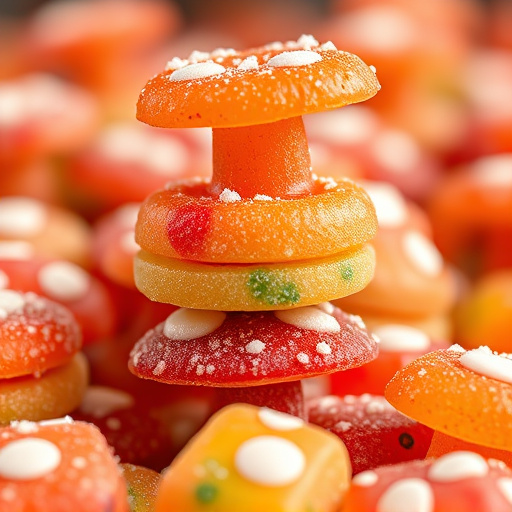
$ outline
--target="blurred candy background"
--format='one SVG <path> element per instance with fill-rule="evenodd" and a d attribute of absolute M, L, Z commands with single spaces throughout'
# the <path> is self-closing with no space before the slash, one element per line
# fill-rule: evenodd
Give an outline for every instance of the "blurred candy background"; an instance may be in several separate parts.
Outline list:
<path fill-rule="evenodd" d="M 375 281 L 368 288 L 338 305 L 361 316 L 374 329 L 390 324 L 413 327 L 438 344 L 455 341 L 469 349 L 485 344 L 498 351 L 512 352 L 512 2 L 508 0 L 399 0 L 249 1 L 77 0 L 53 2 L 0 2 L 0 286 L 30 289 L 64 302 L 82 322 L 93 385 L 110 386 L 137 396 L 157 396 L 157 383 L 140 383 L 126 371 L 128 352 L 138 338 L 172 311 L 172 306 L 151 303 L 135 290 L 130 259 L 137 250 L 133 235 L 138 205 L 150 192 L 175 179 L 210 175 L 210 134 L 208 130 L 161 130 L 135 122 L 135 106 L 140 89 L 175 56 L 186 58 L 193 50 L 210 51 L 220 47 L 241 49 L 309 34 L 356 54 L 375 68 L 383 90 L 369 102 L 305 118 L 315 172 L 320 175 L 348 176 L 363 183 L 376 203 L 381 230 L 376 241 L 378 263 Z M 204 416 L 205 392 L 180 390 L 180 405 L 168 394 L 150 409 L 154 423 L 174 421 L 173 439 L 159 439 L 177 449 Z M 41 286 L 41 270 L 57 263 L 59 286 Z M 413 247 L 417 255 L 403 254 Z M 417 269 L 407 269 L 404 259 Z"/>

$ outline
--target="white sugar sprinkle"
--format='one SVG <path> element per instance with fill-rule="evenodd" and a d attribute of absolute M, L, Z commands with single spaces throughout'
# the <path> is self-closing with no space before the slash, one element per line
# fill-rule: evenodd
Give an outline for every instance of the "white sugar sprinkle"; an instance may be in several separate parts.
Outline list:
<path fill-rule="evenodd" d="M 332 50 L 336 51 L 338 49 L 332 41 L 328 41 L 324 43 L 320 46 L 321 51 L 322 50 Z"/>
<path fill-rule="evenodd" d="M 328 355 L 332 353 L 331 347 L 325 342 L 318 342 L 316 346 L 316 350 L 319 354 L 324 355 Z"/>
<path fill-rule="evenodd" d="M 61 453 L 59 448 L 53 443 L 44 439 L 27 437 L 13 441 L 0 449 L 0 476 L 6 479 L 13 480 L 30 480 L 42 477 L 52 472 L 59 466 L 61 459 Z"/>
<path fill-rule="evenodd" d="M 362 487 L 369 487 L 374 485 L 378 480 L 378 475 L 375 471 L 371 470 L 367 470 L 362 472 L 355 475 L 352 481 L 353 484 Z"/>
<path fill-rule="evenodd" d="M 259 201 L 272 201 L 273 199 L 272 197 L 267 195 L 261 194 L 256 194 L 253 199 Z"/>
<path fill-rule="evenodd" d="M 397 481 L 390 485 L 378 500 L 376 508 L 377 512 L 433 512 L 434 508 L 434 497 L 432 488 L 426 481 L 419 478 L 409 478 Z"/>
<path fill-rule="evenodd" d="M 308 364 L 309 362 L 309 357 L 306 353 L 302 352 L 299 352 L 296 357 L 299 362 L 303 364 Z"/>
<path fill-rule="evenodd" d="M 341 329 L 340 325 L 336 319 L 331 315 L 314 306 L 307 306 L 288 310 L 279 310 L 274 312 L 275 316 L 281 321 L 299 328 L 321 332 L 338 333 Z"/>
<path fill-rule="evenodd" d="M 37 276 L 40 285 L 45 294 L 55 299 L 63 301 L 70 301 L 77 300 L 85 296 L 90 287 L 90 278 L 87 272 L 77 265 L 73 263 L 65 261 L 57 261 L 48 264 L 41 268 Z"/>
<path fill-rule="evenodd" d="M 200 310 L 184 308 L 180 308 L 168 316 L 165 322 L 163 330 L 164 335 L 173 340 L 190 340 L 210 334 L 222 325 L 226 317 L 225 312 L 206 310 Z"/>
<path fill-rule="evenodd" d="M 258 66 L 258 61 L 256 56 L 250 56 L 246 58 L 237 66 L 238 71 L 239 70 L 253 70 L 258 69 L 259 65 Z"/>
<path fill-rule="evenodd" d="M 219 200 L 226 203 L 230 203 L 234 202 L 241 201 L 241 196 L 235 191 L 225 188 L 219 196 Z"/>
<path fill-rule="evenodd" d="M 165 370 L 166 368 L 166 364 L 164 360 L 160 360 L 155 367 L 152 372 L 155 376 L 161 375 Z"/>
<path fill-rule="evenodd" d="M 410 326 L 398 324 L 387 324 L 378 326 L 373 329 L 374 334 L 376 334 L 380 341 L 380 350 L 388 352 L 417 351 L 423 351 L 428 349 L 431 343 L 429 338 L 426 333 L 416 328 Z"/>
<path fill-rule="evenodd" d="M 443 482 L 450 482 L 477 477 L 483 477 L 487 475 L 489 471 L 489 467 L 485 459 L 480 455 L 476 453 L 467 451 L 460 451 L 446 454 L 434 461 L 428 471 L 428 476 L 432 481 Z"/>
<path fill-rule="evenodd" d="M 439 275 L 443 268 L 443 260 L 441 255 L 432 242 L 421 233 L 416 231 L 408 231 L 404 234 L 402 242 L 405 253 L 411 263 L 421 272 L 430 277 L 435 277 Z"/>
<path fill-rule="evenodd" d="M 21 197 L 5 197 L 0 200 L 0 233 L 4 236 L 8 236 L 27 237 L 36 235 L 40 233 L 47 221 L 47 207 L 42 203 L 33 199 Z"/>
<path fill-rule="evenodd" d="M 512 505 L 512 478 L 508 477 L 503 477 L 497 480 L 497 486 L 500 491 L 508 502 Z"/>
<path fill-rule="evenodd" d="M 198 79 L 221 74 L 226 73 L 226 68 L 219 64 L 212 62 L 198 62 L 177 69 L 168 77 L 172 81 L 178 81 Z"/>
<path fill-rule="evenodd" d="M 261 341 L 262 340 L 255 339 L 245 345 L 245 350 L 249 353 L 253 354 L 257 354 L 261 353 L 264 349 L 266 344 Z"/>
<path fill-rule="evenodd" d="M 299 479 L 305 469 L 306 461 L 304 453 L 296 444 L 286 439 L 275 436 L 257 436 L 246 441 L 240 445 L 235 454 L 235 467 L 239 474 L 248 480 L 257 484 L 270 487 L 278 487 L 288 485 Z"/>
<path fill-rule="evenodd" d="M 485 376 L 512 384 L 512 360 L 507 357 L 494 353 L 487 347 L 483 347 L 465 352 L 459 359 L 460 363 L 466 368 Z"/>
<path fill-rule="evenodd" d="M 322 59 L 321 55 L 316 52 L 308 50 L 299 50 L 295 51 L 289 51 L 281 53 L 268 60 L 268 66 L 275 67 L 302 66 L 312 64 L 321 61 Z"/>
<path fill-rule="evenodd" d="M 304 421 L 298 417 L 283 413 L 269 408 L 264 407 L 259 409 L 258 414 L 259 420 L 267 427 L 277 431 L 285 431 L 296 430 L 300 428 L 304 425 Z"/>

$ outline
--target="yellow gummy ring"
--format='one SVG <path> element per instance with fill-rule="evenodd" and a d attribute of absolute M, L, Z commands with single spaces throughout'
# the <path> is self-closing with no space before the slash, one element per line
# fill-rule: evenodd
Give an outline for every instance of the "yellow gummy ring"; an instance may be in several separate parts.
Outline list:
<path fill-rule="evenodd" d="M 136 241 L 144 251 L 171 258 L 186 259 L 209 263 L 267 263 L 303 260 L 336 254 L 369 241 L 374 237 L 377 229 L 377 222 L 373 204 L 364 190 L 350 180 L 329 180 L 318 178 L 312 194 L 293 199 L 278 199 L 264 198 L 248 199 L 234 198 L 229 192 L 217 199 L 208 195 L 208 182 L 187 182 L 172 185 L 149 196 L 141 207 L 136 228 Z"/>
<path fill-rule="evenodd" d="M 172 304 L 182 307 L 227 311 L 256 311 L 284 309 L 317 304 L 354 293 L 365 287 L 372 278 L 375 265 L 375 256 L 373 248 L 366 244 L 353 250 L 326 257 L 297 262 L 285 263 L 242 265 L 208 264 L 168 258 L 140 251 L 134 261 L 136 287 L 152 301 Z"/>
<path fill-rule="evenodd" d="M 61 417 L 73 411 L 81 402 L 89 380 L 89 368 L 85 356 L 79 351 L 70 362 L 64 365 L 47 371 L 40 377 L 22 377 L 0 380 L 0 424 L 6 424 L 15 420 L 24 420 L 37 421 Z"/>

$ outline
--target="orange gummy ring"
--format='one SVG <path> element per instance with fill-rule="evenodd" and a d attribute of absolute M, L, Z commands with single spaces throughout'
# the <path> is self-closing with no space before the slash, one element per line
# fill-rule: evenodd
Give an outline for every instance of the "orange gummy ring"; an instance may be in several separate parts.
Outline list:
<path fill-rule="evenodd" d="M 6 424 L 15 420 L 27 420 L 36 421 L 60 417 L 73 411 L 81 402 L 87 386 L 89 375 L 88 364 L 84 355 L 79 351 L 70 362 L 64 365 L 47 371 L 42 377 L 36 378 L 31 376 L 0 380 L 0 424 Z"/>
<path fill-rule="evenodd" d="M 502 405 L 512 403 L 512 384 L 501 380 L 483 375 L 465 367 L 460 361 L 461 357 L 470 353 L 455 344 L 451 349 L 435 351 L 420 357 L 395 374 L 386 387 L 385 396 L 394 407 L 407 416 L 436 430 L 448 435 L 468 442 L 503 450 L 512 451 L 512 414 L 510 408 Z M 505 357 L 494 355 L 489 351 L 488 357 L 506 359 Z M 478 349 L 470 352 L 477 352 L 482 349 Z"/>
<path fill-rule="evenodd" d="M 374 71 L 357 56 L 337 49 L 331 42 L 320 45 L 312 36 L 303 36 L 297 42 L 277 43 L 241 52 L 219 49 L 211 53 L 195 52 L 186 60 L 176 58 L 169 62 L 165 71 L 150 80 L 141 93 L 137 107 L 137 119 L 153 126 L 178 128 L 193 127 L 212 127 L 217 128 L 269 123 L 289 118 L 340 107 L 369 99 L 377 93 L 380 87 Z"/>
<path fill-rule="evenodd" d="M 336 254 L 371 240 L 377 231 L 377 222 L 373 205 L 364 190 L 350 180 L 337 181 L 319 178 L 311 195 L 293 199 L 275 199 L 257 196 L 252 199 L 244 199 L 227 191 L 218 198 L 212 197 L 208 191 L 208 181 L 176 183 L 149 196 L 141 207 L 136 228 L 136 241 L 144 251 L 171 258 L 186 259 L 209 263 L 270 263 L 318 258 Z"/>
<path fill-rule="evenodd" d="M 352 250 L 326 257 L 288 263 L 246 264 L 208 264 L 164 257 L 141 251 L 136 255 L 134 265 L 136 287 L 145 295 L 153 301 L 167 303 L 182 307 L 227 311 L 258 311 L 282 309 L 318 304 L 353 293 L 365 287 L 372 278 L 375 265 L 375 256 L 373 248 L 369 245 L 363 245 Z"/>

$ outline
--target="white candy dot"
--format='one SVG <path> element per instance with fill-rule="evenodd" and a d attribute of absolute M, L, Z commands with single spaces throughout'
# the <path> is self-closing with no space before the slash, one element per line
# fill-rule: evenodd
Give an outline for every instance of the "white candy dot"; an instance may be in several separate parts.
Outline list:
<path fill-rule="evenodd" d="M 477 453 L 464 451 L 454 452 L 444 455 L 435 461 L 429 469 L 428 476 L 432 481 L 443 482 L 451 482 L 470 478 L 486 476 L 489 471 L 488 465 L 485 459 Z"/>
<path fill-rule="evenodd" d="M 301 428 L 304 424 L 303 420 L 295 416 L 264 407 L 259 409 L 258 416 L 262 423 L 269 428 L 279 431 L 286 431 L 295 430 Z"/>
<path fill-rule="evenodd" d="M 86 271 L 77 265 L 66 261 L 58 261 L 48 264 L 41 268 L 38 275 L 38 281 L 44 293 L 52 298 L 63 301 L 73 301 L 81 298 L 86 294 L 89 289 L 90 283 L 90 278 Z"/>
<path fill-rule="evenodd" d="M 409 260 L 416 268 L 427 276 L 434 277 L 440 274 L 443 268 L 443 260 L 441 255 L 432 242 L 419 232 L 415 231 L 409 231 L 404 234 L 402 242 L 405 253 Z"/>
<path fill-rule="evenodd" d="M 366 191 L 370 197 L 375 207 L 378 221 L 380 227 L 389 228 L 397 227 L 403 225 L 407 220 L 408 215 L 406 203 L 402 195 L 397 188 L 389 184 L 381 182 L 371 182 L 365 181 L 360 184 Z"/>
<path fill-rule="evenodd" d="M 23 295 L 18 292 L 11 290 L 0 290 L 0 317 L 6 317 L 10 313 L 23 308 L 25 304 L 25 299 Z"/>
<path fill-rule="evenodd" d="M 316 52 L 308 50 L 299 50 L 295 51 L 290 51 L 284 52 L 273 57 L 268 61 L 268 65 L 273 67 L 302 66 L 312 64 L 321 61 L 322 59 L 321 55 Z"/>
<path fill-rule="evenodd" d="M 512 384 L 512 359 L 495 354 L 487 347 L 481 347 L 465 352 L 459 359 L 460 363 L 466 368 L 485 376 Z"/>
<path fill-rule="evenodd" d="M 261 353 L 264 349 L 266 344 L 261 341 L 262 340 L 255 339 L 245 345 L 245 350 L 249 353 L 253 354 L 257 354 Z"/>
<path fill-rule="evenodd" d="M 378 480 L 378 475 L 375 471 L 371 470 L 367 470 L 362 472 L 355 475 L 352 481 L 353 484 L 363 487 L 369 487 L 374 485 Z"/>
<path fill-rule="evenodd" d="M 238 65 L 237 69 L 240 70 L 251 70 L 258 69 L 259 66 L 258 63 L 257 57 L 253 55 L 246 58 Z"/>
<path fill-rule="evenodd" d="M 305 455 L 298 446 L 290 441 L 276 436 L 257 436 L 242 443 L 235 454 L 235 466 L 240 475 L 254 483 L 270 487 L 284 486 L 295 482 L 303 473 L 306 463 Z"/>
<path fill-rule="evenodd" d="M 386 324 L 374 328 L 373 333 L 379 338 L 380 342 L 379 349 L 382 351 L 392 352 L 413 351 L 420 351 L 427 350 L 431 344 L 430 338 L 422 331 L 416 328 L 404 325 L 396 324 Z"/>
<path fill-rule="evenodd" d="M 40 233 L 47 221 L 47 209 L 44 204 L 32 199 L 17 197 L 4 197 L 0 202 L 0 233 L 5 236 L 33 236 Z"/>
<path fill-rule="evenodd" d="M 86 391 L 80 406 L 80 411 L 85 414 L 93 416 L 95 418 L 102 418 L 107 416 L 116 411 L 128 408 L 132 406 L 134 402 L 133 396 L 123 391 L 102 386 L 89 386 Z"/>
<path fill-rule="evenodd" d="M 61 453 L 58 447 L 54 444 L 44 439 L 34 438 L 27 437 L 27 438 L 16 440 L 3 447 L 0 451 L 0 476 L 7 479 L 16 480 L 29 480 L 42 477 L 52 472 L 59 466 L 61 459 Z"/>
<path fill-rule="evenodd" d="M 140 250 L 140 246 L 136 243 L 135 238 L 135 231 L 128 231 L 121 236 L 120 241 L 120 245 L 123 250 L 128 254 L 136 254 Z"/>
<path fill-rule="evenodd" d="M 331 315 L 314 306 L 307 306 L 288 310 L 279 310 L 274 313 L 277 318 L 281 321 L 299 328 L 321 332 L 338 333 L 341 329 L 340 325 L 336 319 Z"/>
<path fill-rule="evenodd" d="M 10 281 L 8 276 L 4 271 L 0 270 L 0 289 L 8 288 L 9 287 L 9 283 Z"/>
<path fill-rule="evenodd" d="M 393 483 L 388 488 L 381 496 L 376 507 L 376 512 L 433 512 L 434 508 L 434 499 L 433 492 L 428 482 L 419 478 L 408 478 Z"/>
<path fill-rule="evenodd" d="M 177 81 L 198 79 L 221 74 L 226 73 L 226 68 L 219 64 L 211 62 L 199 62 L 182 67 L 173 71 L 169 78 L 172 81 Z"/>
<path fill-rule="evenodd" d="M 34 255 L 34 246 L 29 242 L 21 240 L 14 240 L 10 241 L 0 241 L 0 259 L 13 260 L 26 260 L 31 259 Z"/>
<path fill-rule="evenodd" d="M 328 355 L 332 353 L 332 349 L 331 348 L 326 342 L 318 342 L 316 346 L 316 351 L 320 354 L 324 355 Z"/>
<path fill-rule="evenodd" d="M 226 203 L 230 203 L 234 202 L 241 201 L 241 197 L 240 194 L 235 191 L 225 188 L 219 196 L 219 200 Z"/>
<path fill-rule="evenodd" d="M 190 340 L 210 334 L 222 325 L 226 317 L 225 312 L 206 310 L 199 310 L 184 308 L 180 308 L 169 315 L 165 322 L 163 330 L 164 334 L 169 338 L 175 340 Z"/>
<path fill-rule="evenodd" d="M 306 353 L 302 352 L 299 352 L 296 357 L 299 362 L 303 364 L 309 364 L 310 360 L 308 355 Z"/>
<path fill-rule="evenodd" d="M 499 479 L 498 478 L 497 484 L 498 488 L 505 498 L 511 505 L 512 503 L 512 478 L 508 477 L 503 477 Z"/>
<path fill-rule="evenodd" d="M 479 184 L 494 187 L 512 187 L 512 153 L 504 153 L 506 154 L 493 155 L 481 158 L 474 162 L 471 168 L 471 172 L 474 178 Z"/>
<path fill-rule="evenodd" d="M 414 172 L 421 157 L 420 151 L 417 142 L 407 133 L 394 130 L 384 130 L 378 134 L 374 141 L 371 149 L 375 158 L 389 171 L 393 173 L 400 174 Z M 400 154 L 400 159 L 395 156 Z"/>

